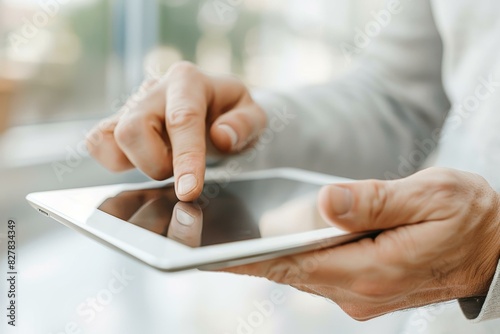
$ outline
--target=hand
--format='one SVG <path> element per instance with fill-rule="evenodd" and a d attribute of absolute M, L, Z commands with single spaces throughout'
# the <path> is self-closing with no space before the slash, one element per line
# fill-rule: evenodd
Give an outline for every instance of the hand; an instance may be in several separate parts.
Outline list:
<path fill-rule="evenodd" d="M 214 77 L 206 75 L 193 65 L 184 61 L 172 66 L 166 75 L 160 80 L 144 83 L 137 96 L 132 97 L 120 111 L 94 128 L 88 135 L 87 146 L 90 154 L 108 169 L 115 171 L 123 171 L 136 167 L 153 179 L 162 180 L 174 175 L 176 180 L 176 194 L 180 200 L 189 201 L 196 199 L 201 193 L 204 181 L 207 139 L 222 153 L 236 153 L 248 148 L 264 128 L 267 122 L 265 114 L 259 106 L 255 104 L 245 86 L 233 77 Z"/>
<path fill-rule="evenodd" d="M 385 231 L 373 239 L 365 239 L 338 247 L 229 269 L 226 271 L 265 277 L 274 281 L 292 285 L 302 290 L 331 299 L 353 318 L 364 320 L 398 310 L 459 298 L 486 295 L 494 274 L 500 253 L 500 197 L 481 176 L 452 170 L 432 168 L 421 172 L 405 179 L 393 181 L 365 181 L 348 184 L 327 186 L 319 193 L 319 206 L 325 219 L 346 230 L 353 231 L 384 229 Z"/>

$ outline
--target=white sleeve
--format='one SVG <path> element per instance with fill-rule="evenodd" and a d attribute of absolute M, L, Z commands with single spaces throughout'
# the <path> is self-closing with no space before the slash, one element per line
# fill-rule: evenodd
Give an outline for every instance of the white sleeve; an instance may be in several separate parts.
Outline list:
<path fill-rule="evenodd" d="M 283 93 L 271 93 L 261 92 L 254 94 L 254 98 L 269 114 L 269 124 L 257 147 L 237 159 L 244 169 L 256 169 L 276 167 L 296 167 L 354 178 L 393 178 L 406 176 L 418 168 L 425 155 L 438 144 L 435 138 L 449 110 L 449 102 L 445 94 L 441 79 L 442 43 L 434 22 L 429 0 L 412 1 L 406 2 L 402 12 L 395 16 L 380 36 L 374 39 L 359 67 L 344 77 L 322 86 L 307 87 L 299 90 Z"/>
<path fill-rule="evenodd" d="M 227 172 L 278 167 L 296 167 L 353 178 L 379 178 L 384 179 L 407 176 L 416 170 L 426 154 L 437 146 L 439 131 L 451 106 L 443 88 L 441 73 L 443 45 L 435 24 L 429 0 L 405 2 L 405 8 L 373 43 L 360 63 L 359 67 L 344 77 L 327 84 L 284 93 L 256 92 L 253 97 L 269 115 L 268 127 L 255 147 L 245 154 L 227 159 L 225 163 Z M 486 297 L 463 299 L 459 301 L 465 315 L 476 322 L 500 317 L 500 263 L 495 278 Z"/>
<path fill-rule="evenodd" d="M 476 297 L 460 299 L 459 302 L 461 308 L 466 317 L 474 322 L 478 322 L 500 318 L 500 261 L 499 263 L 494 278 L 490 286 L 490 288 L 486 297 Z"/>
<path fill-rule="evenodd" d="M 405 8 L 373 43 L 360 63 L 359 67 L 344 77 L 327 84 L 284 93 L 256 92 L 253 97 L 269 115 L 268 127 L 255 147 L 245 154 L 225 160 L 228 172 L 278 167 L 296 167 L 353 178 L 379 178 L 384 179 L 407 176 L 415 171 L 423 161 L 423 157 L 437 146 L 439 131 L 449 110 L 450 106 L 442 84 L 442 43 L 434 21 L 429 0 L 405 2 Z M 500 317 L 500 263 L 495 278 L 486 297 L 463 299 L 459 301 L 465 315 L 476 322 Z"/>

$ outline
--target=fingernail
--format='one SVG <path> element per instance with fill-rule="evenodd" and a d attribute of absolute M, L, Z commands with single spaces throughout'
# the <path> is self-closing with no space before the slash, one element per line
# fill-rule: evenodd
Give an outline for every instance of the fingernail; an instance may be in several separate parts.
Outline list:
<path fill-rule="evenodd" d="M 226 124 L 220 124 L 218 127 L 222 130 L 227 133 L 230 138 L 231 142 L 231 147 L 233 150 L 236 146 L 238 142 L 238 135 L 234 129 L 230 126 Z"/>
<path fill-rule="evenodd" d="M 352 192 L 348 189 L 336 186 L 329 186 L 331 208 L 334 213 L 339 216 L 347 214 L 351 210 L 352 204 Z"/>
<path fill-rule="evenodd" d="M 195 218 L 183 210 L 177 208 L 176 211 L 176 217 L 177 221 L 183 225 L 189 226 L 193 224 L 195 220 L 193 219 Z"/>
<path fill-rule="evenodd" d="M 186 174 L 179 178 L 178 183 L 178 195 L 185 195 L 189 193 L 197 186 L 197 182 L 196 177 L 192 174 Z"/>

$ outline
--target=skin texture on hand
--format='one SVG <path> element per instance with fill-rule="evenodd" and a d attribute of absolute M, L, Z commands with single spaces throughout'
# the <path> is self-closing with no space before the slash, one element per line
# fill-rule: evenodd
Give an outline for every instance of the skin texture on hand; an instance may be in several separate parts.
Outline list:
<path fill-rule="evenodd" d="M 395 311 L 465 297 L 486 295 L 500 255 L 500 197 L 483 178 L 477 175 L 448 169 L 431 168 L 404 179 L 392 181 L 377 181 L 373 180 L 325 187 L 319 194 L 318 203 L 325 219 L 342 229 L 354 232 L 381 229 L 386 230 L 373 239 L 365 239 L 338 247 L 227 269 L 228 272 L 264 277 L 277 282 L 291 285 L 301 290 L 331 299 L 352 317 L 358 320 L 365 320 Z"/>
<path fill-rule="evenodd" d="M 200 195 L 203 188 L 208 139 L 221 153 L 237 153 L 251 145 L 266 125 L 267 121 L 264 111 L 254 102 L 245 86 L 238 80 L 232 77 L 214 77 L 203 74 L 193 63 L 181 62 L 172 66 L 161 80 L 146 82 L 135 96 L 131 97 L 127 103 L 118 113 L 103 121 L 89 133 L 87 143 L 88 152 L 104 166 L 113 171 L 124 171 L 136 167 L 153 179 L 162 180 L 174 175 L 176 182 L 176 192 L 179 199 L 185 201 L 192 201 Z M 103 138 L 97 142 L 90 138 Z"/>
<path fill-rule="evenodd" d="M 292 285 L 304 291 L 326 297 L 337 303 L 352 317 L 359 320 L 365 320 L 393 311 L 459 298 L 486 295 L 500 255 L 500 196 L 478 175 L 446 169 L 432 168 L 402 180 L 390 181 L 366 181 L 324 187 L 318 199 L 323 218 L 346 231 L 386 230 L 373 239 L 365 239 L 338 247 L 232 268 L 226 271 L 263 277 L 281 283 Z M 162 79 L 144 83 L 139 92 L 140 98 L 134 97 L 116 114 L 102 122 L 89 134 L 87 144 L 90 154 L 107 168 L 118 172 L 136 167 L 155 180 L 175 176 L 177 197 L 183 201 L 192 201 L 200 195 L 203 186 L 208 139 L 222 153 L 237 153 L 249 146 L 264 128 L 267 122 L 265 114 L 253 101 L 244 85 L 232 77 L 209 77 L 190 63 L 182 62 L 173 66 Z M 103 140 L 90 140 L 97 137 Z"/>

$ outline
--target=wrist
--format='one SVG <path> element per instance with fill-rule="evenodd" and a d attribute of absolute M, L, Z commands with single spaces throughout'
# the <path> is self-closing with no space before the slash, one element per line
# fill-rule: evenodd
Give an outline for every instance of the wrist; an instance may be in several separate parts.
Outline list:
<path fill-rule="evenodd" d="M 492 281 L 493 281 L 500 256 L 500 195 L 496 193 L 486 216 L 485 223 L 486 227 L 482 244 L 478 249 L 484 255 L 482 258 L 477 259 L 479 267 L 476 273 L 476 290 L 474 294 L 469 295 L 470 297 L 483 296 L 487 295 Z"/>

